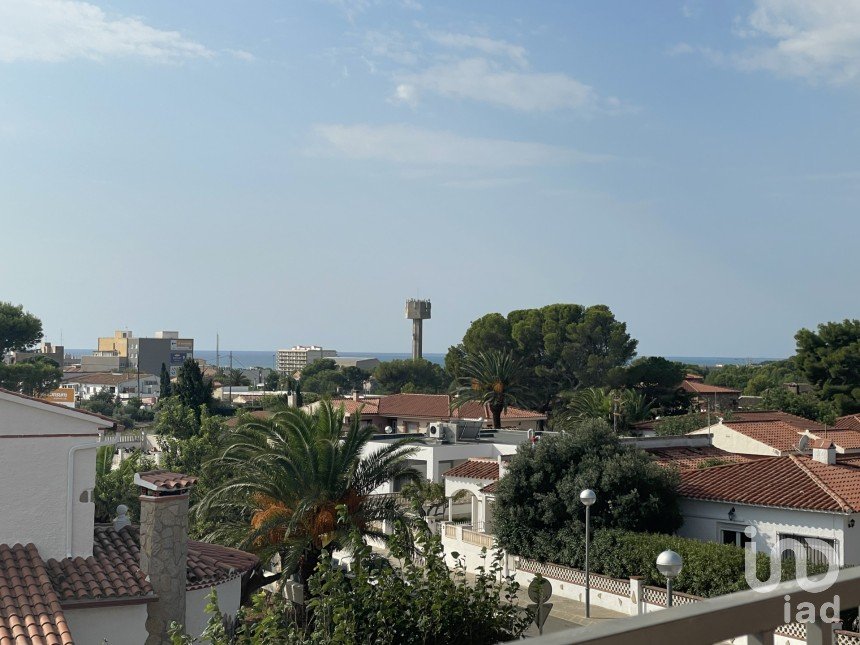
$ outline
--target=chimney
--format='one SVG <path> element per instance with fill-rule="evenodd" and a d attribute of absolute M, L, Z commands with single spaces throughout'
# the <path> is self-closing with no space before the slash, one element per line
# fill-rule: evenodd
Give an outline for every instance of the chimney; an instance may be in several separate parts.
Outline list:
<path fill-rule="evenodd" d="M 813 460 L 830 465 L 834 465 L 836 462 L 836 448 L 832 441 L 825 439 L 819 439 L 812 442 L 812 456 Z"/>
<path fill-rule="evenodd" d="M 128 511 L 128 506 L 121 504 L 117 506 L 117 516 L 114 520 L 113 524 L 114 528 L 117 532 L 123 528 L 130 525 L 131 522 L 127 515 Z"/>
<path fill-rule="evenodd" d="M 358 402 L 360 399 L 359 392 L 356 388 L 352 393 L 352 400 Z"/>
<path fill-rule="evenodd" d="M 140 565 L 159 600 L 147 604 L 146 628 L 148 635 L 144 645 L 171 645 L 168 630 L 171 622 L 186 625 L 186 603 L 189 491 L 196 483 L 198 478 L 162 470 L 135 473 L 134 483 L 140 487 Z"/>

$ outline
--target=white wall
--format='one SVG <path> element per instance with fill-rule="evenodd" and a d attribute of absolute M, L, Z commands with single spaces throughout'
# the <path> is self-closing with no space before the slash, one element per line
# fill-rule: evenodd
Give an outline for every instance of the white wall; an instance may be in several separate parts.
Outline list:
<path fill-rule="evenodd" d="M 108 645 L 141 645 L 147 638 L 145 623 L 147 616 L 146 604 L 136 604 L 105 607 L 63 610 L 74 641 L 81 645 L 101 645 L 106 641 Z"/>
<path fill-rule="evenodd" d="M 768 553 L 775 544 L 780 533 L 832 539 L 837 540 L 837 547 L 843 564 L 860 564 L 860 525 L 848 529 L 847 522 L 854 516 L 832 513 L 762 507 L 682 498 L 679 503 L 685 523 L 677 533 L 683 537 L 688 537 L 704 541 L 721 541 L 720 530 L 725 529 L 742 531 L 749 524 L 757 529 L 756 546 L 759 551 Z M 727 516 L 731 508 L 735 508 L 735 519 L 731 522 Z"/>
<path fill-rule="evenodd" d="M 197 637 L 202 633 L 205 628 L 210 616 L 205 610 L 211 588 L 207 588 L 188 591 L 186 597 L 186 619 L 185 630 L 187 634 Z M 241 597 L 241 577 L 233 579 L 215 587 L 217 593 L 220 612 L 235 615 L 240 605 Z"/>
<path fill-rule="evenodd" d="M 92 552 L 94 505 L 87 494 L 81 502 L 81 494 L 93 490 L 95 483 L 95 465 L 98 425 L 107 423 L 70 411 L 65 415 L 63 409 L 44 406 L 14 397 L 0 397 L 0 479 L 3 485 L 0 494 L 0 542 L 9 544 L 33 542 L 44 559 L 66 557 L 66 536 L 67 492 L 69 451 L 74 446 L 90 443 L 92 447 L 74 453 L 74 479 L 72 495 L 72 554 L 88 557 Z"/>
<path fill-rule="evenodd" d="M 767 445 L 752 439 L 741 433 L 726 426 L 720 423 L 710 426 L 710 430 L 712 437 L 712 445 L 725 451 L 737 454 L 748 454 L 774 456 L 779 456 L 781 452 Z M 707 434 L 708 428 L 697 430 L 695 434 Z M 800 435 L 797 436 L 799 441 Z"/>

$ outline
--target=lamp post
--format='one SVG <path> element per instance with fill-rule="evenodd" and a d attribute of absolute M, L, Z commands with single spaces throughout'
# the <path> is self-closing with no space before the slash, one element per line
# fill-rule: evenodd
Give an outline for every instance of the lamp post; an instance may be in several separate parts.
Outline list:
<path fill-rule="evenodd" d="M 585 599 L 586 617 L 590 617 L 590 581 L 589 558 L 590 515 L 590 507 L 596 502 L 596 495 L 594 491 L 590 489 L 585 489 L 580 494 L 580 500 L 585 507 L 585 516 L 586 520 L 585 535 Z"/>
<path fill-rule="evenodd" d="M 673 601 L 672 589 L 673 579 L 679 575 L 683 566 L 683 559 L 679 554 L 671 550 L 665 550 L 657 557 L 656 565 L 658 570 L 667 580 L 667 607 L 672 607 Z"/>

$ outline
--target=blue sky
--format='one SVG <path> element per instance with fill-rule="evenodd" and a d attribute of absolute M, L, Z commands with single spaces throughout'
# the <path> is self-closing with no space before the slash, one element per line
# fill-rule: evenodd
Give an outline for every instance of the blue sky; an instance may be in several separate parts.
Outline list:
<path fill-rule="evenodd" d="M 3 0 L 0 4 L 0 219 L 4 235 L 0 261 L 0 299 L 14 301 L 43 318 L 48 339 L 90 348 L 97 337 L 127 326 L 142 336 L 159 329 L 178 329 L 209 348 L 220 331 L 223 348 L 266 349 L 311 342 L 346 350 L 409 351 L 410 329 L 402 314 L 405 297 L 431 297 L 434 317 L 425 327 L 425 351 L 445 351 L 479 315 L 560 302 L 609 305 L 638 341 L 640 354 L 774 356 L 791 354 L 797 328 L 858 315 L 858 261 L 860 6 L 851 0 L 708 2 L 450 2 L 359 0 L 284 2 Z"/>

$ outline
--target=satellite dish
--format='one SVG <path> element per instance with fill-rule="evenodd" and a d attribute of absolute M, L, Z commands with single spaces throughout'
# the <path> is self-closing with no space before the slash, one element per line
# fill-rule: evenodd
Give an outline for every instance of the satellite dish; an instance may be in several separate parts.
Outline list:
<path fill-rule="evenodd" d="M 803 451 L 807 450 L 809 442 L 809 435 L 804 434 L 800 436 L 797 448 L 799 451 Z"/>
<path fill-rule="evenodd" d="M 393 426 L 387 425 L 384 430 L 385 433 L 388 434 L 393 434 L 394 432 L 394 428 L 392 427 Z"/>

